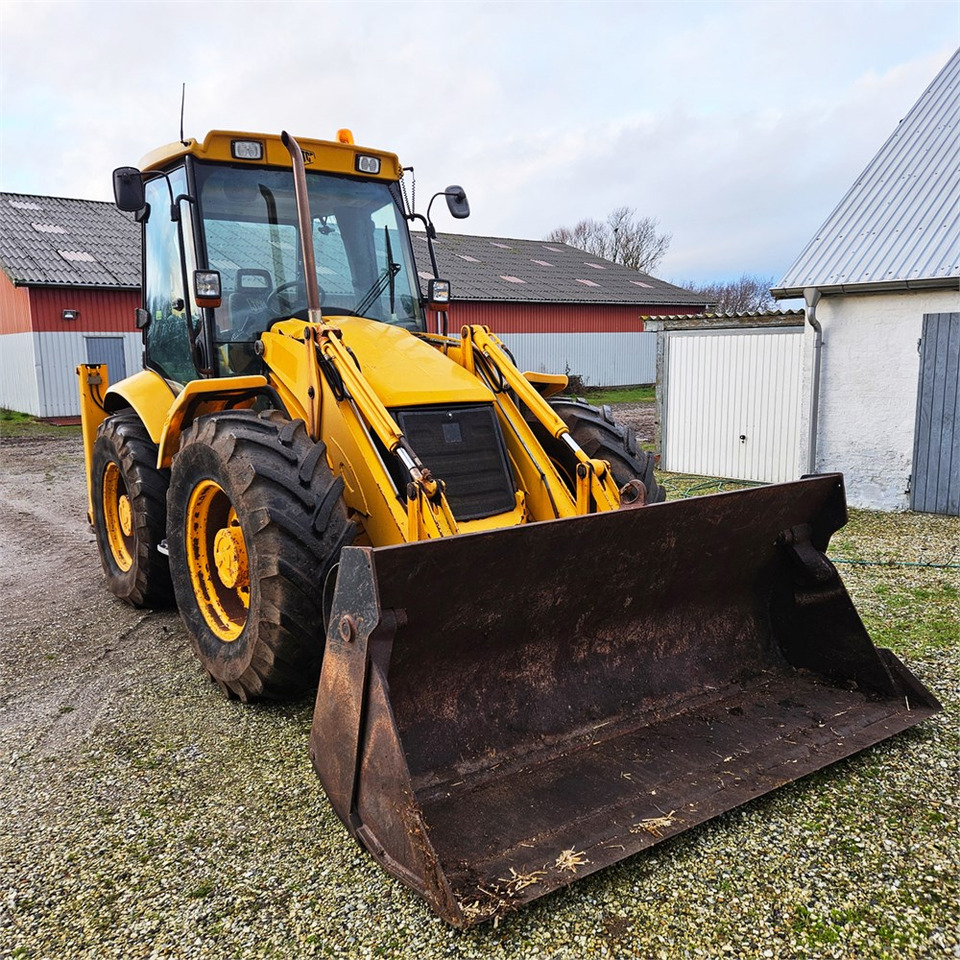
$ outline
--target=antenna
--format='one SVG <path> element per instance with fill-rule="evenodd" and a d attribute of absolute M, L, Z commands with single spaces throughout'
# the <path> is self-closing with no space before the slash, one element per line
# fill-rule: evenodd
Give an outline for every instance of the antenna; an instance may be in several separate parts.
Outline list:
<path fill-rule="evenodd" d="M 185 96 L 185 81 L 182 84 L 181 106 L 180 117 L 180 141 L 186 146 L 186 142 L 184 138 L 184 118 Z"/>

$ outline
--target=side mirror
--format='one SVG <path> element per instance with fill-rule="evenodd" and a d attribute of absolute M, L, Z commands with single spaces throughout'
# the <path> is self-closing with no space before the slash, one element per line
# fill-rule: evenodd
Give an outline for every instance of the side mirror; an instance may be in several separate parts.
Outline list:
<path fill-rule="evenodd" d="M 458 185 L 450 185 L 444 191 L 449 211 L 452 216 L 456 219 L 464 219 L 470 216 L 470 209 L 466 194 L 463 188 Z"/>
<path fill-rule="evenodd" d="M 144 208 L 146 202 L 143 183 L 140 170 L 133 167 L 121 167 L 113 171 L 113 183 L 116 206 L 120 211 L 135 213 Z"/>

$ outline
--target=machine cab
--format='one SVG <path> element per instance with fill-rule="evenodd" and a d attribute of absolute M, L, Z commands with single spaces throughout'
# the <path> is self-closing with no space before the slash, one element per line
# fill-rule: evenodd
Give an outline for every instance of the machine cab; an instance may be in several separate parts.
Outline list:
<path fill-rule="evenodd" d="M 162 148 L 145 159 L 142 189 L 138 190 L 134 168 L 123 168 L 115 173 L 115 191 L 120 209 L 135 210 L 143 226 L 144 300 L 139 319 L 145 335 L 145 365 L 176 384 L 198 378 L 258 372 L 255 342 L 274 321 L 306 316 L 307 292 L 293 176 L 289 154 L 277 136 L 214 132 L 202 144 L 192 140 Z M 362 316 L 415 331 L 424 330 L 424 312 L 399 183 L 401 172 L 396 156 L 355 146 L 342 131 L 343 142 L 303 141 L 313 249 L 323 315 Z"/>

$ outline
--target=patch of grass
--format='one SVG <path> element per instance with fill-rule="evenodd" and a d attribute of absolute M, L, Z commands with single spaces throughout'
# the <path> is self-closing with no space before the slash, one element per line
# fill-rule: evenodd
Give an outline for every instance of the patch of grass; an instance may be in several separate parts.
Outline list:
<path fill-rule="evenodd" d="M 957 586 L 949 580 L 958 580 L 958 574 L 954 573 L 952 578 L 938 571 L 919 568 L 903 570 L 881 568 L 870 568 L 868 575 L 872 581 L 872 592 L 861 589 L 857 590 L 863 614 L 871 620 L 875 642 L 882 646 L 894 646 L 917 653 L 937 648 L 947 650 L 954 647 L 960 634 L 960 603 Z M 848 569 L 841 568 L 841 575 L 859 587 L 863 578 L 850 577 Z"/>
<path fill-rule="evenodd" d="M 61 426 L 38 419 L 30 415 L 0 407 L 0 439 L 7 438 L 42 436 L 80 436 L 80 424 Z"/>
<path fill-rule="evenodd" d="M 673 500 L 737 490 L 764 485 L 751 481 L 747 481 L 662 472 L 658 472 L 658 479 L 661 485 L 666 491 L 668 500 Z"/>
<path fill-rule="evenodd" d="M 0 408 L 0 423 L 6 424 L 9 423 L 18 423 L 33 422 L 34 418 L 28 414 L 4 408 Z"/>
<path fill-rule="evenodd" d="M 601 388 L 584 389 L 584 397 L 589 403 L 597 405 L 608 404 L 651 402 L 655 401 L 655 385 L 636 385 L 632 386 L 605 389 Z"/>

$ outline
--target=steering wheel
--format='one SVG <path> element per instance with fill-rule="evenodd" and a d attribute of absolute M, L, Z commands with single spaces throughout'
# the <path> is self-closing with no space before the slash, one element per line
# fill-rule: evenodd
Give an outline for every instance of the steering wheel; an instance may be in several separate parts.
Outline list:
<path fill-rule="evenodd" d="M 287 317 L 306 310 L 306 292 L 300 280 L 293 280 L 279 285 L 270 294 L 267 301 L 268 311 L 272 317 Z M 326 298 L 326 292 L 323 287 L 318 285 L 318 289 L 321 299 Z"/>
<path fill-rule="evenodd" d="M 294 280 L 278 285 L 270 294 L 267 300 L 268 313 L 272 316 L 285 316 L 291 314 L 299 303 L 304 303 L 305 295 L 300 281 Z"/>

